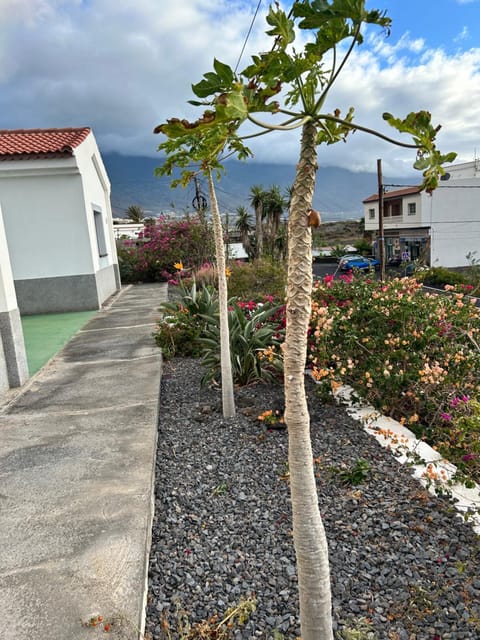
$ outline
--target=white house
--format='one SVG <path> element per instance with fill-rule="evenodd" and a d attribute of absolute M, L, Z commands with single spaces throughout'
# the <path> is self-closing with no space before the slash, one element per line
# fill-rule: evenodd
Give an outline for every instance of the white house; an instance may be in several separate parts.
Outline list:
<path fill-rule="evenodd" d="M 78 128 L 17 130 L 0 130 L 0 201 L 18 305 L 21 314 L 75 311 L 100 308 L 103 302 L 120 288 L 120 281 L 110 202 L 110 183 L 91 128 Z"/>
<path fill-rule="evenodd" d="M 385 254 L 387 259 L 407 251 L 412 261 L 420 257 L 432 266 L 456 267 L 467 266 L 469 262 L 467 255 L 476 253 L 475 258 L 480 260 L 480 160 L 445 167 L 446 173 L 442 178 L 437 189 L 430 195 L 416 187 L 408 187 L 384 193 L 384 224 Z M 374 194 L 363 201 L 364 208 L 365 230 L 379 233 L 379 203 L 378 194 Z"/>

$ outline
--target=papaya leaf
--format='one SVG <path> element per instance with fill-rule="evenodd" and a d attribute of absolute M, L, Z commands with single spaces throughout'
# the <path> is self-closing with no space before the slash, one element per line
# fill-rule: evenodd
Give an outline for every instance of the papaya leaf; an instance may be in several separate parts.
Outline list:
<path fill-rule="evenodd" d="M 227 65 L 214 58 L 214 66 L 215 72 L 208 72 L 204 74 L 203 79 L 198 83 L 192 85 L 192 90 L 195 95 L 200 98 L 205 98 L 216 94 L 216 93 L 228 91 L 230 90 L 235 79 L 235 75 L 232 69 Z"/>
<path fill-rule="evenodd" d="M 215 58 L 213 63 L 215 71 L 219 77 L 226 87 L 230 86 L 235 80 L 235 75 L 231 67 Z"/>
<path fill-rule="evenodd" d="M 237 87 L 232 91 L 228 93 L 221 93 L 216 99 L 216 114 L 219 121 L 243 121 L 247 118 L 248 112 L 247 104 L 243 93 L 243 89 L 242 85 L 237 85 Z"/>
<path fill-rule="evenodd" d="M 267 23 L 274 27 L 265 33 L 274 36 L 278 39 L 277 44 L 283 49 L 285 49 L 287 45 L 292 43 L 295 39 L 294 22 L 288 18 L 285 12 L 279 9 L 275 11 L 271 5 L 266 19 Z"/>
<path fill-rule="evenodd" d="M 330 3 L 325 0 L 314 0 L 311 2 L 295 2 L 293 9 L 293 16 L 303 18 L 299 23 L 299 27 L 303 29 L 321 29 L 325 24 L 333 19 L 349 20 L 353 25 L 358 25 L 364 22 L 377 25 L 388 29 L 391 24 L 391 19 L 386 16 L 386 11 L 374 10 L 367 10 L 365 7 L 365 0 L 334 0 Z"/>

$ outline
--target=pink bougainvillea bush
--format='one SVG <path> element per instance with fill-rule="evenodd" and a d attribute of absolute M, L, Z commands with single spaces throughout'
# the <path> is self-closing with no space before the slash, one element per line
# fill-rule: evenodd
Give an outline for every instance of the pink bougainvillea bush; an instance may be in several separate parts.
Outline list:
<path fill-rule="evenodd" d="M 181 262 L 186 271 L 197 268 L 213 258 L 214 252 L 213 235 L 209 226 L 201 221 L 198 217 L 188 217 L 181 220 L 161 218 L 154 224 L 146 226 L 144 230 L 136 240 L 124 240 L 118 248 L 119 263 L 122 282 L 135 282 L 174 281 L 178 271 L 174 265 Z"/>
<path fill-rule="evenodd" d="M 415 279 L 398 279 L 382 282 L 367 277 L 320 282 L 314 286 L 309 344 L 309 365 L 315 378 L 326 387 L 349 384 L 365 399 L 381 411 L 407 425 L 419 436 L 427 440 L 452 462 L 478 480 L 480 476 L 480 311 L 476 298 L 469 297 L 466 292 L 447 285 L 443 294 L 428 294 Z"/>

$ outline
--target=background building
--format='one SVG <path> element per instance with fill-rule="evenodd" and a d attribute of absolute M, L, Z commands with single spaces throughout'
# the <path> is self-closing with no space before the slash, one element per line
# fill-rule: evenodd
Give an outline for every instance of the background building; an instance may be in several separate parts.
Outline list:
<path fill-rule="evenodd" d="M 480 259 L 480 160 L 446 167 L 446 172 L 436 190 L 430 195 L 423 191 L 417 186 L 384 192 L 384 218 L 383 216 L 386 261 L 396 255 L 408 255 L 411 260 L 419 259 L 432 266 L 457 267 L 470 265 L 469 256 Z M 365 230 L 375 232 L 378 239 L 379 219 L 379 199 L 377 193 L 363 200 L 364 210 Z"/>

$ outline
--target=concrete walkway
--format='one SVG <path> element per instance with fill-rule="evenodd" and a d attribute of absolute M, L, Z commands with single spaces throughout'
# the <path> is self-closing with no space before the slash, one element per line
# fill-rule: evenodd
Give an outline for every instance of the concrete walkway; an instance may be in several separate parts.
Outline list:
<path fill-rule="evenodd" d="M 98 312 L 52 361 L 33 378 L 20 393 L 5 396 L 0 412 L 0 637 L 4 640 L 84 640 L 97 637 L 136 640 L 143 629 L 153 500 L 154 470 L 158 403 L 161 372 L 161 355 L 151 336 L 159 305 L 167 296 L 167 284 L 134 286 L 124 289 L 109 308 Z M 97 626 L 85 626 L 91 617 L 103 617 Z"/>

